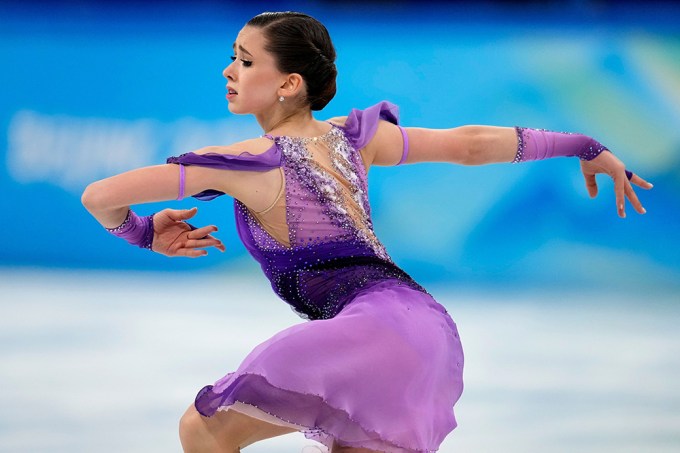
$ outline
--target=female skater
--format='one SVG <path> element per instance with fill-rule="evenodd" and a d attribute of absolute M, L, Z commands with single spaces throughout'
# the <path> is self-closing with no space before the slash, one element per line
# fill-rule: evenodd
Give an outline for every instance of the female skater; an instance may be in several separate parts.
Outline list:
<path fill-rule="evenodd" d="M 195 229 L 186 222 L 197 210 L 165 210 L 148 217 L 136 217 L 130 205 L 194 196 L 205 201 L 226 193 L 233 197 L 239 236 L 272 283 L 273 290 L 309 322 L 290 327 L 255 348 L 234 371 L 201 390 L 180 421 L 180 439 L 185 452 L 234 452 L 257 441 L 298 430 L 326 445 L 333 452 L 434 452 L 456 424 L 453 408 L 462 391 L 463 354 L 456 326 L 443 307 L 392 261 L 373 231 L 367 194 L 367 171 L 370 166 L 436 161 L 470 165 L 531 160 L 559 156 L 578 156 L 590 196 L 597 195 L 595 173 L 605 173 L 613 178 L 618 214 L 623 217 L 626 197 L 638 213 L 645 213 L 630 183 L 649 189 L 652 185 L 626 171 L 623 164 L 594 139 L 578 134 L 564 134 L 521 128 L 467 126 L 444 130 L 399 127 L 396 107 L 386 102 L 326 122 L 313 119 L 312 110 L 321 110 L 336 94 L 335 50 L 324 26 L 304 13 L 263 13 L 251 19 L 237 35 L 231 64 L 224 71 L 230 112 L 255 116 L 265 135 L 228 146 L 212 146 L 168 159 L 168 164 L 138 169 L 90 184 L 83 195 L 83 203 L 96 219 L 112 233 L 138 245 L 169 256 L 201 257 L 209 246 L 224 251 L 223 243 L 214 237 L 215 225 Z"/>

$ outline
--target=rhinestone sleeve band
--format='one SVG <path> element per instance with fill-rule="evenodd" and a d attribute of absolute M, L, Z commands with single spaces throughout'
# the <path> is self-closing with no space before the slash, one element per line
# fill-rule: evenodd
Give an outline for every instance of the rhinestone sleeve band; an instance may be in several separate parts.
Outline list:
<path fill-rule="evenodd" d="M 125 240 L 131 244 L 143 248 L 151 250 L 152 246 L 154 230 L 153 225 L 153 215 L 141 217 L 137 216 L 132 210 L 128 210 L 126 218 L 118 227 L 105 229 L 110 233 Z"/>
<path fill-rule="evenodd" d="M 511 163 L 518 163 L 523 161 L 524 147 L 525 145 L 522 130 L 523 132 L 523 128 L 516 126 L 515 130 L 517 137 L 518 142 L 517 149 L 515 157 Z"/>
<path fill-rule="evenodd" d="M 608 151 L 607 147 L 603 145 L 595 140 L 591 138 L 589 143 L 582 149 L 578 156 L 581 160 L 588 161 L 592 160 L 604 151 Z"/>

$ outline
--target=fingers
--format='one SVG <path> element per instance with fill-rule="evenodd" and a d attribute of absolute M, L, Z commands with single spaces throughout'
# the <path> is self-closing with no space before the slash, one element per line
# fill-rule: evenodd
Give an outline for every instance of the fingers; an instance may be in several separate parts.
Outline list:
<path fill-rule="evenodd" d="M 613 176 L 614 182 L 614 188 L 617 210 L 619 217 L 624 218 L 626 217 L 625 210 L 626 182 L 628 182 L 625 173 L 621 172 Z"/>
<path fill-rule="evenodd" d="M 637 175 L 625 169 L 625 165 L 611 153 L 602 153 L 597 157 L 590 161 L 582 161 L 581 166 L 587 188 L 590 196 L 593 197 L 597 195 L 598 189 L 595 178 L 595 175 L 599 173 L 606 173 L 613 179 L 616 204 L 619 217 L 626 218 L 625 207 L 625 200 L 628 199 L 635 211 L 641 214 L 645 214 L 646 212 L 633 188 L 633 184 L 647 190 L 651 189 L 653 185 Z"/>
<path fill-rule="evenodd" d="M 188 234 L 187 237 L 190 239 L 199 239 L 209 235 L 219 230 L 215 225 L 208 225 L 208 226 L 198 228 L 194 227 Z"/>
<path fill-rule="evenodd" d="M 214 247 L 223 252 L 227 249 L 220 240 L 212 236 L 211 234 L 219 230 L 215 225 L 206 226 L 206 227 L 197 228 L 188 232 L 185 247 L 191 249 L 196 249 L 210 247 Z"/>
<path fill-rule="evenodd" d="M 182 219 L 180 220 L 184 220 L 192 218 L 197 212 L 197 207 L 193 207 L 193 208 L 186 210 L 182 210 Z"/>
<path fill-rule="evenodd" d="M 644 189 L 648 190 L 652 188 L 653 188 L 653 184 L 650 183 L 642 178 L 638 175 L 633 173 L 631 179 L 630 177 L 630 182 Z"/>
<path fill-rule="evenodd" d="M 186 242 L 184 247 L 190 249 L 203 249 L 209 247 L 214 247 L 221 251 L 225 251 L 225 247 L 221 241 L 211 236 L 207 236 L 207 237 L 199 239 L 191 239 Z"/>
<path fill-rule="evenodd" d="M 204 256 L 205 256 L 209 253 L 206 250 L 202 249 L 195 249 L 183 248 L 178 250 L 177 250 L 175 254 L 172 256 L 181 256 L 191 258 L 196 258 Z"/>
<path fill-rule="evenodd" d="M 640 214 L 645 214 L 646 212 L 645 208 L 642 205 L 637 196 L 630 183 L 627 183 L 625 189 L 626 195 L 634 209 Z"/>
<path fill-rule="evenodd" d="M 624 203 L 626 197 L 638 214 L 645 214 L 646 210 L 641 203 L 631 184 L 632 183 L 646 189 L 651 189 L 653 186 L 649 183 L 638 176 L 628 171 L 624 171 L 623 175 L 619 174 L 614 177 L 616 200 L 619 217 L 626 218 Z"/>
<path fill-rule="evenodd" d="M 194 258 L 205 256 L 208 254 L 206 247 L 214 247 L 224 253 L 225 248 L 221 241 L 213 237 L 209 237 L 204 239 L 189 240 L 182 244 L 177 244 L 167 256 L 180 256 Z"/>
<path fill-rule="evenodd" d="M 167 216 L 171 219 L 175 221 L 182 221 L 190 218 L 194 216 L 197 212 L 197 207 L 192 208 L 187 210 L 166 209 Z"/>
<path fill-rule="evenodd" d="M 585 174 L 584 172 L 584 177 L 587 189 L 590 197 L 592 198 L 596 197 L 598 192 L 598 188 L 594 174 Z"/>

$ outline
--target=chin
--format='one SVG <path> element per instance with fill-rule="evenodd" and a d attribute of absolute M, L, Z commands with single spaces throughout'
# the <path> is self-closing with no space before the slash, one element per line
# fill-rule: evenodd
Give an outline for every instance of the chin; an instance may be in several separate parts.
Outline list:
<path fill-rule="evenodd" d="M 228 109 L 231 113 L 236 114 L 243 114 L 247 112 L 244 112 L 235 105 L 233 103 L 229 103 L 228 105 Z"/>

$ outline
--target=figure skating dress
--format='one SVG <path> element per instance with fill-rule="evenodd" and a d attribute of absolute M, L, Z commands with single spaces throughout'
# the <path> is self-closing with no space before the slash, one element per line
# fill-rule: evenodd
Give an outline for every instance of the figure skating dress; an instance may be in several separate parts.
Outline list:
<path fill-rule="evenodd" d="M 392 261 L 373 231 L 367 189 L 367 175 L 360 151 L 374 136 L 380 120 L 398 124 L 397 106 L 383 102 L 367 109 L 350 111 L 344 126 L 332 125 L 325 135 L 314 138 L 267 136 L 274 143 L 265 153 L 232 155 L 189 153 L 167 159 L 169 163 L 246 171 L 281 171 L 284 183 L 278 200 L 266 211 L 254 212 L 238 200 L 234 200 L 237 231 L 246 248 L 261 265 L 275 292 L 308 322 L 292 326 L 256 347 L 235 371 L 199 391 L 194 405 L 201 414 L 209 417 L 219 410 L 236 410 L 259 419 L 300 430 L 307 436 L 330 447 L 333 443 L 388 452 L 434 452 L 456 424 L 453 408 L 462 391 L 463 354 L 456 326 L 444 308 Z M 223 193 L 211 190 L 193 196 L 208 201 Z M 404 157 L 409 150 L 405 139 Z"/>

